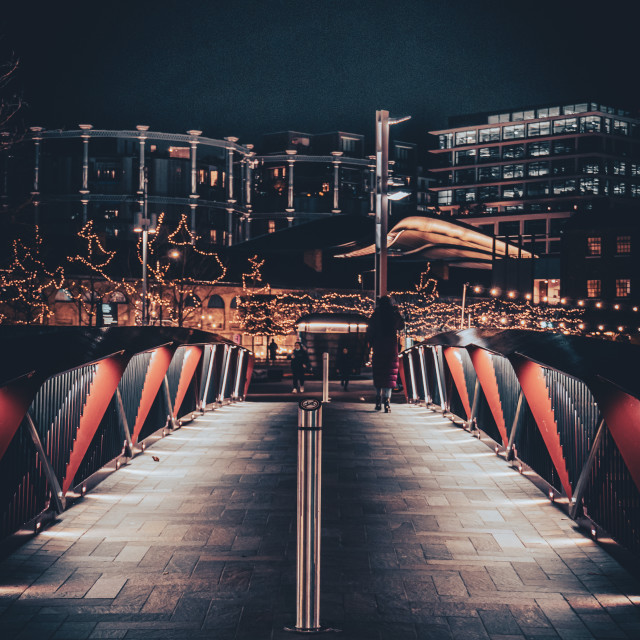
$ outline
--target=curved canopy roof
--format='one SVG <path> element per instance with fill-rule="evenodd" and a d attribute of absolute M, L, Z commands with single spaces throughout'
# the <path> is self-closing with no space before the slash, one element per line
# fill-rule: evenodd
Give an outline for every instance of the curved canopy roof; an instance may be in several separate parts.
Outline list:
<path fill-rule="evenodd" d="M 441 260 L 462 266 L 485 269 L 491 269 L 493 251 L 499 256 L 509 255 L 511 257 L 532 258 L 532 253 L 513 244 L 498 240 L 469 225 L 438 217 L 422 216 L 412 216 L 403 219 L 389 231 L 387 238 L 389 257 L 408 256 L 430 260 Z M 336 257 L 360 257 L 375 253 L 375 244 L 362 248 L 355 248 Z"/>

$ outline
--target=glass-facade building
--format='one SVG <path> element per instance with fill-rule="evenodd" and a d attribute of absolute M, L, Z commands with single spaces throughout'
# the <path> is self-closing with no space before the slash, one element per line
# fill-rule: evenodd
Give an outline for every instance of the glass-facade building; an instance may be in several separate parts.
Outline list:
<path fill-rule="evenodd" d="M 464 221 L 498 236 L 519 237 L 524 246 L 539 254 L 553 255 L 559 253 L 561 232 L 566 220 L 577 212 L 592 210 L 594 201 L 602 198 L 628 205 L 635 201 L 640 206 L 640 121 L 625 110 L 593 102 L 582 103 L 546 106 L 503 112 L 450 118 L 448 129 L 430 132 L 437 137 L 437 148 L 430 151 L 436 156 L 433 170 L 432 205 L 440 214 L 462 217 Z"/>

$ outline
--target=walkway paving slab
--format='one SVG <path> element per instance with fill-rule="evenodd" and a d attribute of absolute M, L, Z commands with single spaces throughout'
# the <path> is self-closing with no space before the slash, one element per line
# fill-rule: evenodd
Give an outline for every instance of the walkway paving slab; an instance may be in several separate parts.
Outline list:
<path fill-rule="evenodd" d="M 324 406 L 322 622 L 343 630 L 339 637 L 349 640 L 517 640 L 640 638 L 640 585 L 622 566 L 585 535 L 527 479 L 511 469 L 487 447 L 437 413 L 405 405 L 393 405 L 391 414 L 374 412 L 369 402 L 335 402 Z M 165 438 L 100 484 L 49 528 L 0 562 L 0 638 L 122 638 L 251 640 L 292 638 L 282 628 L 295 622 L 296 404 L 270 401 L 229 406 L 209 413 Z"/>

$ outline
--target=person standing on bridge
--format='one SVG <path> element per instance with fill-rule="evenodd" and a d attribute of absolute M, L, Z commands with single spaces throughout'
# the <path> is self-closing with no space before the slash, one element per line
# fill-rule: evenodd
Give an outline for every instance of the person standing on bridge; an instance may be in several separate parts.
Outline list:
<path fill-rule="evenodd" d="M 382 296 L 378 301 L 377 305 L 369 321 L 369 325 L 367 334 L 369 343 L 373 351 L 372 362 L 374 385 L 376 389 L 376 399 L 375 410 L 379 412 L 384 402 L 385 412 L 390 412 L 390 401 L 392 389 L 396 386 L 399 368 L 397 331 L 404 327 L 404 321 L 397 307 L 392 302 L 389 296 Z"/>
<path fill-rule="evenodd" d="M 301 342 L 297 341 L 294 346 L 294 349 L 291 355 L 291 365 L 293 381 L 292 393 L 304 392 L 304 371 L 306 367 L 309 367 L 310 362 L 306 350 L 302 347 Z"/>

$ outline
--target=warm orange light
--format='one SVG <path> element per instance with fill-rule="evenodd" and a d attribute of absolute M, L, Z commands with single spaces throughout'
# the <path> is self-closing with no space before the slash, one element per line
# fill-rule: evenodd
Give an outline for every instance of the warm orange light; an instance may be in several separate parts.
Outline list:
<path fill-rule="evenodd" d="M 474 287 L 474 292 L 476 293 L 480 293 L 481 291 L 481 287 L 477 286 Z"/>
<path fill-rule="evenodd" d="M 172 250 L 169 254 L 170 257 L 172 258 L 176 258 L 180 257 L 181 253 L 177 250 Z"/>
<path fill-rule="evenodd" d="M 619 304 L 615 304 L 614 307 L 615 310 L 619 310 L 620 306 Z"/>
<path fill-rule="evenodd" d="M 560 304 L 565 304 L 566 302 L 566 298 L 561 298 L 560 302 L 562 303 Z"/>
<path fill-rule="evenodd" d="M 514 298 L 516 294 L 514 293 L 516 292 L 511 291 L 508 293 L 508 297 L 510 298 Z"/>
<path fill-rule="evenodd" d="M 583 300 L 579 300 L 578 303 L 579 306 L 584 306 L 584 302 Z"/>
<path fill-rule="evenodd" d="M 621 332 L 625 329 L 624 328 L 623 326 L 618 326 L 618 331 Z"/>
<path fill-rule="evenodd" d="M 601 308 L 602 306 L 603 305 L 599 302 L 597 302 L 596 305 L 597 308 Z"/>
<path fill-rule="evenodd" d="M 491 288 L 490 294 L 496 296 L 494 295 L 498 295 L 498 289 L 494 288 L 492 290 Z"/>
<path fill-rule="evenodd" d="M 547 296 L 543 296 L 542 301 L 544 302 L 548 302 L 548 298 Z"/>
<path fill-rule="evenodd" d="M 530 293 L 528 293 L 525 295 L 525 299 L 527 300 L 531 300 L 532 297 Z"/>
<path fill-rule="evenodd" d="M 583 329 L 585 328 L 585 325 L 582 323 L 581 322 L 578 326 L 578 328 L 582 330 Z"/>
<path fill-rule="evenodd" d="M 604 330 L 604 325 L 598 325 L 598 329 L 601 331 Z"/>

